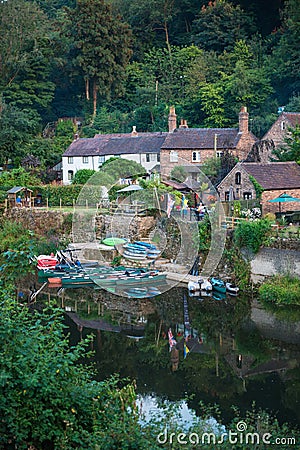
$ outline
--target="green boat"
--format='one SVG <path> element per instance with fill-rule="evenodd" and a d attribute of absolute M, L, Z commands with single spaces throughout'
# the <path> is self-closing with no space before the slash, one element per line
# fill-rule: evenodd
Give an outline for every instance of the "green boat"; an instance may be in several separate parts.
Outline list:
<path fill-rule="evenodd" d="M 152 284 L 160 283 L 166 279 L 166 274 L 156 274 L 152 275 L 145 273 L 147 274 L 143 274 L 134 276 L 102 276 L 98 277 L 90 274 L 90 277 L 96 285 L 104 288 L 115 285 L 120 287 L 131 286 L 137 286 L 142 287 L 148 284 L 154 285 Z"/>
<path fill-rule="evenodd" d="M 101 241 L 101 243 L 108 246 L 112 246 L 112 247 L 116 245 L 124 244 L 129 241 L 125 238 L 109 237 L 111 238 L 106 238 Z"/>

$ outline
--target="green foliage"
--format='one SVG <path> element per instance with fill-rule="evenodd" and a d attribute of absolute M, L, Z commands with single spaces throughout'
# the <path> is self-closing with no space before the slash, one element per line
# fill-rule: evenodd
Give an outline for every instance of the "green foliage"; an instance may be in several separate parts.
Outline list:
<path fill-rule="evenodd" d="M 193 241 L 196 241 L 195 244 L 198 245 L 199 252 L 207 253 L 209 251 L 211 243 L 211 223 L 208 215 L 206 214 L 201 221 L 198 222 L 198 234 L 194 237 Z"/>
<path fill-rule="evenodd" d="M 285 145 L 279 148 L 274 151 L 275 155 L 278 157 L 280 161 L 296 161 L 300 165 L 300 126 L 296 124 L 295 128 L 289 128 L 289 135 L 285 137 Z"/>
<path fill-rule="evenodd" d="M 73 179 L 72 180 L 72 184 L 74 185 L 78 184 L 82 185 L 85 184 L 96 171 L 91 169 L 81 169 L 77 171 Z"/>
<path fill-rule="evenodd" d="M 246 293 L 251 293 L 251 285 L 250 281 L 251 275 L 251 270 L 250 263 L 245 260 L 242 255 L 238 248 L 234 246 L 229 249 L 225 248 L 224 255 L 226 263 L 231 268 L 233 280 L 236 285 L 239 286 L 241 292 Z"/>
<path fill-rule="evenodd" d="M 170 175 L 171 179 L 175 180 L 179 182 L 184 182 L 188 175 L 186 169 L 182 166 L 175 166 L 171 171 Z"/>
<path fill-rule="evenodd" d="M 2 282 L 4 279 L 8 282 L 14 282 L 30 272 L 33 272 L 34 269 L 31 263 L 33 257 L 36 252 L 36 247 L 37 243 L 31 231 L 24 229 L 23 225 L 16 222 L 4 221 L 0 229 L 0 270 Z"/>
<path fill-rule="evenodd" d="M 34 176 L 29 172 L 22 168 L 17 168 L 19 169 L 12 169 L 11 171 L 7 171 L 3 172 L 0 176 L 0 185 L 5 187 L 9 186 L 10 188 L 14 186 L 18 186 L 27 187 L 32 186 L 33 183 L 37 186 L 41 184 L 41 182 L 39 178 Z"/>
<path fill-rule="evenodd" d="M 91 83 L 92 96 L 93 100 L 93 115 L 96 115 L 98 94 L 103 98 L 113 95 L 118 95 L 122 90 L 122 84 L 125 74 L 125 68 L 128 63 L 131 56 L 131 33 L 127 24 L 121 20 L 120 16 L 114 14 L 111 5 L 103 0 L 96 0 L 92 2 L 89 0 L 78 0 L 74 10 L 70 9 L 68 11 L 69 26 L 74 46 L 76 50 L 76 55 L 74 62 L 79 70 L 86 84 L 86 98 L 89 99 L 89 84 Z"/>
<path fill-rule="evenodd" d="M 18 305 L 5 289 L 0 296 L 1 305 L 0 336 L 1 340 L 0 351 L 1 392 L 0 401 L 0 410 L 2 418 L 0 425 L 0 447 L 6 446 L 10 442 L 22 449 L 30 445 L 36 448 L 52 448 L 56 449 L 71 448 L 89 449 L 98 447 L 102 449 L 121 448 L 141 448 L 146 443 L 137 421 L 134 403 L 135 397 L 133 385 L 121 383 L 117 377 L 104 382 L 96 382 L 92 380 L 92 374 L 90 370 L 77 362 L 85 353 L 87 341 L 71 348 L 65 335 L 61 312 L 57 310 L 45 310 L 41 313 L 36 313 Z"/>
<path fill-rule="evenodd" d="M 245 221 L 247 220 L 240 221 L 234 230 L 234 242 L 240 249 L 244 247 L 256 253 L 257 253 L 264 242 L 268 237 L 271 230 L 271 221 L 265 218 L 266 219 L 262 219 L 251 221 Z"/>
<path fill-rule="evenodd" d="M 289 275 L 285 276 L 278 276 L 273 277 L 269 280 L 263 283 L 259 288 L 259 296 L 261 300 L 268 303 L 272 303 L 278 305 L 300 305 L 300 286 L 299 279 L 295 277 Z"/>
<path fill-rule="evenodd" d="M 239 5 L 235 6 L 231 3 L 220 0 L 216 0 L 202 7 L 197 19 L 193 22 L 193 33 L 194 41 L 199 47 L 218 52 L 228 51 L 235 45 L 236 41 L 250 36 L 254 28 L 251 18 L 243 11 Z"/>
<path fill-rule="evenodd" d="M 137 162 L 121 158 L 118 158 L 111 161 L 107 161 L 105 165 L 102 166 L 100 172 L 110 176 L 114 181 L 115 183 L 119 181 L 120 178 L 129 178 L 136 179 L 140 176 L 145 174 L 145 168 Z"/>
<path fill-rule="evenodd" d="M 254 187 L 256 193 L 256 197 L 257 199 L 261 199 L 262 194 L 264 190 L 264 189 L 256 179 L 251 175 L 250 174 L 249 179 L 252 183 Z"/>

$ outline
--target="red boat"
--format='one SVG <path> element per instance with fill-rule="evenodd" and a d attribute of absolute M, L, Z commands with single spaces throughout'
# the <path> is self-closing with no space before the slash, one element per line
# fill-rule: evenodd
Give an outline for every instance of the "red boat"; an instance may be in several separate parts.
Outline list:
<path fill-rule="evenodd" d="M 50 268 L 54 268 L 58 263 L 58 261 L 56 257 L 52 254 L 53 255 L 41 255 L 37 257 L 37 265 L 38 269 Z"/>

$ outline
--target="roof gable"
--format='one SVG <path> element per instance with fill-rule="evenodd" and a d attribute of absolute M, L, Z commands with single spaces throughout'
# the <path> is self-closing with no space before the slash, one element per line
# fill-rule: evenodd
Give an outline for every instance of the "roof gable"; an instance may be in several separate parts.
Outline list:
<path fill-rule="evenodd" d="M 266 190 L 285 189 L 300 188 L 300 166 L 295 162 L 275 162 L 271 163 L 262 164 L 258 163 L 240 163 L 241 167 L 243 167 L 249 175 L 253 176 L 262 187 Z"/>

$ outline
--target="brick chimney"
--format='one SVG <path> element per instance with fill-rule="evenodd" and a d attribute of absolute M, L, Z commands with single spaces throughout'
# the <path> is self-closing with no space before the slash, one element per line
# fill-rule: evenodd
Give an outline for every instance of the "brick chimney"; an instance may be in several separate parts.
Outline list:
<path fill-rule="evenodd" d="M 133 126 L 132 133 L 131 131 L 131 136 L 134 137 L 138 136 L 138 132 L 136 130 L 136 126 Z"/>
<path fill-rule="evenodd" d="M 171 105 L 169 114 L 168 119 L 168 121 L 169 133 L 173 132 L 177 127 L 177 117 L 175 111 L 175 107 Z"/>
<path fill-rule="evenodd" d="M 188 128 L 187 121 L 188 120 L 182 119 L 181 118 L 181 122 L 179 128 Z"/>
<path fill-rule="evenodd" d="M 239 132 L 242 133 L 248 133 L 249 129 L 248 130 L 249 119 L 249 115 L 247 111 L 247 107 L 243 106 L 240 111 L 239 116 Z"/>

